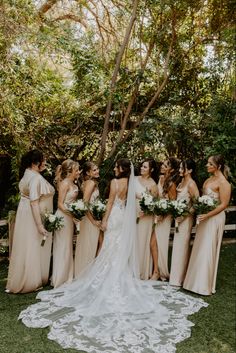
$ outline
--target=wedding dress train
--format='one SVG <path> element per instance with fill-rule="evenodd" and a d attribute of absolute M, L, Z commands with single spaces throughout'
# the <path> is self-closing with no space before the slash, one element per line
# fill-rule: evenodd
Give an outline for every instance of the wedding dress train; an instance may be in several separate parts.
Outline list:
<path fill-rule="evenodd" d="M 184 294 L 166 284 L 152 281 L 142 281 L 138 279 L 138 266 L 136 244 L 136 226 L 134 180 L 132 171 L 129 183 L 129 187 L 126 208 L 125 202 L 116 197 L 108 221 L 108 227 L 105 233 L 103 245 L 98 257 L 81 274 L 74 282 L 49 291 L 40 292 L 37 297 L 41 302 L 32 305 L 22 312 L 19 317 L 27 327 L 50 327 L 48 338 L 57 341 L 63 348 L 72 348 L 92 353 L 149 353 L 153 352 L 164 353 L 175 352 L 175 344 L 190 336 L 192 323 L 187 320 L 187 316 L 196 312 L 202 307 L 207 305 L 203 300 Z"/>

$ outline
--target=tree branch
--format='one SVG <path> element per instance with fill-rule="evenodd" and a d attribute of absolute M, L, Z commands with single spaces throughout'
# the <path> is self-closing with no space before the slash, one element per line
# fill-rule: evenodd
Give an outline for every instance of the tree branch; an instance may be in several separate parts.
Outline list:
<path fill-rule="evenodd" d="M 38 13 L 39 15 L 43 17 L 43 15 L 51 9 L 58 1 L 59 0 L 48 0 L 39 8 Z"/>
<path fill-rule="evenodd" d="M 110 87 L 110 92 L 108 101 L 106 111 L 103 130 L 100 146 L 100 152 L 97 163 L 98 163 L 98 166 L 102 161 L 104 157 L 105 150 L 109 124 L 110 115 L 112 104 L 113 97 L 115 90 L 118 73 L 121 63 L 124 52 L 127 45 L 129 41 L 132 29 L 136 18 L 136 14 L 139 1 L 140 0 L 134 0 L 133 5 L 132 15 L 131 16 L 130 21 L 126 29 L 126 31 L 123 42 L 118 53 L 115 66 L 112 77 Z"/>
<path fill-rule="evenodd" d="M 172 35 L 170 44 L 166 58 L 164 67 L 163 80 L 161 84 L 156 92 L 142 113 L 139 118 L 134 124 L 132 128 L 124 135 L 124 131 L 123 130 L 122 138 L 120 138 L 119 143 L 115 143 L 117 144 L 112 149 L 112 153 L 109 154 L 109 157 L 113 157 L 112 156 L 115 152 L 118 146 L 118 144 L 124 143 L 130 136 L 133 132 L 142 122 L 147 114 L 158 98 L 159 98 L 160 94 L 166 85 L 169 77 L 168 68 L 169 63 L 171 55 L 173 50 L 173 46 L 176 39 L 176 35 L 175 26 L 176 22 L 175 13 L 173 13 L 172 20 Z"/>

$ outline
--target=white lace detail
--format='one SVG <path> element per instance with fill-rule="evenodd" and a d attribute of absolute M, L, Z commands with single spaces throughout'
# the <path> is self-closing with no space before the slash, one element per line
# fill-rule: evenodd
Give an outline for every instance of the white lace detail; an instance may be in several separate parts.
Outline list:
<path fill-rule="evenodd" d="M 192 323 L 187 320 L 187 316 L 196 312 L 207 304 L 202 300 L 183 293 L 166 284 L 152 281 L 142 281 L 136 278 L 135 259 L 135 240 L 132 235 L 136 234 L 135 199 L 135 193 L 130 194 L 131 186 L 130 185 L 126 208 L 122 206 L 119 199 L 114 202 L 108 222 L 108 228 L 104 236 L 104 242 L 99 255 L 92 264 L 88 266 L 76 280 L 71 283 L 49 291 L 40 292 L 37 297 L 41 302 L 30 306 L 20 314 L 19 318 L 29 327 L 50 327 L 48 338 L 56 341 L 64 348 L 73 348 L 91 353 L 170 353 L 175 352 L 175 344 L 190 336 Z"/>

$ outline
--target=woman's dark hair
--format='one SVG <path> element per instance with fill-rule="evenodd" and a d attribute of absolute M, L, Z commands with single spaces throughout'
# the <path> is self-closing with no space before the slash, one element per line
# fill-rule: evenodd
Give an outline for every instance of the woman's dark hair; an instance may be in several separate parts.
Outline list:
<path fill-rule="evenodd" d="M 124 178 L 129 178 L 131 171 L 131 164 L 129 160 L 130 159 L 125 158 L 121 158 L 116 161 L 116 164 L 118 168 L 120 167 L 122 168 L 122 172 L 116 177 L 117 179 Z"/>
<path fill-rule="evenodd" d="M 93 167 L 97 165 L 96 164 L 90 161 L 86 162 L 83 164 L 82 171 L 83 180 L 87 180 L 85 179 L 88 177 L 87 172 L 90 172 Z"/>
<path fill-rule="evenodd" d="M 213 162 L 221 172 L 222 172 L 227 180 L 230 175 L 230 170 L 229 168 L 225 163 L 224 157 L 221 155 L 213 155 L 208 158 L 212 158 Z"/>
<path fill-rule="evenodd" d="M 173 183 L 177 185 L 179 183 L 180 179 L 179 170 L 180 162 L 177 158 L 173 157 L 169 157 L 167 160 L 168 163 L 171 169 L 170 173 L 165 180 L 163 186 L 163 195 L 169 194 L 168 193 L 168 192 L 170 188 Z"/>
<path fill-rule="evenodd" d="M 194 181 L 197 182 L 196 168 L 196 164 L 194 160 L 190 159 L 188 159 L 181 161 L 181 162 L 185 173 L 186 169 L 191 170 L 192 170 L 191 176 Z"/>
<path fill-rule="evenodd" d="M 145 161 L 146 162 L 149 164 L 150 174 L 151 178 L 157 183 L 158 183 L 159 174 L 160 170 L 160 166 L 157 163 L 153 158 L 148 158 L 144 159 L 141 163 L 141 167 Z"/>
<path fill-rule="evenodd" d="M 19 173 L 21 179 L 25 171 L 25 169 L 31 167 L 33 163 L 34 164 L 40 166 L 42 163 L 44 159 L 43 153 L 40 151 L 36 149 L 32 150 L 31 150 L 23 155 L 21 161 L 21 163 Z"/>

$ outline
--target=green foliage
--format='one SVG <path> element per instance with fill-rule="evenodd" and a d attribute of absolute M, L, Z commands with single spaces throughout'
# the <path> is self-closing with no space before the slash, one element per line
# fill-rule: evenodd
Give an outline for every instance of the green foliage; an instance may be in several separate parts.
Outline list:
<path fill-rule="evenodd" d="M 210 0 L 207 4 L 197 0 L 193 4 L 191 0 L 178 1 L 169 0 L 155 1 L 140 1 L 131 37 L 123 55 L 112 97 L 112 104 L 106 141 L 106 151 L 103 157 L 104 190 L 107 176 L 111 174 L 114 157 L 128 155 L 135 163 L 148 156 L 161 160 L 167 155 L 174 155 L 180 158 L 192 157 L 198 162 L 201 182 L 206 176 L 204 165 L 208 154 L 219 153 L 225 155 L 234 175 L 236 171 L 235 154 L 235 105 L 233 99 L 234 76 L 233 71 L 234 50 L 233 11 L 233 1 Z M 11 157 L 12 169 L 12 183 L 17 183 L 19 162 L 23 153 L 33 147 L 41 148 L 45 153 L 53 171 L 58 163 L 69 157 L 83 162 L 89 159 L 97 160 L 111 86 L 111 80 L 116 60 L 132 10 L 131 2 L 118 2 L 114 0 L 106 4 L 98 0 L 96 16 L 89 9 L 86 1 L 77 3 L 66 12 L 63 7 L 63 0 L 45 14 L 39 16 L 38 9 L 33 1 L 28 0 L 4 1 L 0 5 L 0 122 L 1 126 L 0 153 Z M 119 144 L 117 141 L 131 97 L 135 98 L 127 118 L 124 133 Z M 158 97 L 144 115 L 144 111 L 167 76 L 169 76 Z M 66 20 L 55 19 L 67 15 L 70 11 L 73 16 Z M 166 56 L 171 52 L 169 62 Z"/>

